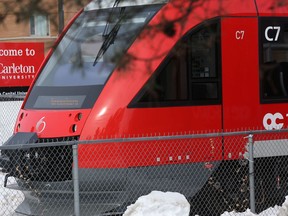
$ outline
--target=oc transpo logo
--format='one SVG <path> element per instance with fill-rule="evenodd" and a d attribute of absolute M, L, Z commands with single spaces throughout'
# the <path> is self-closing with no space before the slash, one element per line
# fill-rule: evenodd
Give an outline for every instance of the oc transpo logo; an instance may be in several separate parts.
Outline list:
<path fill-rule="evenodd" d="M 268 113 L 264 116 L 263 121 L 263 125 L 266 130 L 271 130 L 275 129 L 278 130 L 283 128 L 284 124 L 283 122 L 284 118 L 282 114 L 278 112 L 273 114 L 272 113 Z M 286 117 L 288 115 L 287 113 Z"/>
<path fill-rule="evenodd" d="M 45 130 L 46 126 L 46 122 L 44 121 L 45 117 L 43 117 L 37 122 L 36 127 L 36 131 L 39 133 L 41 133 Z"/>

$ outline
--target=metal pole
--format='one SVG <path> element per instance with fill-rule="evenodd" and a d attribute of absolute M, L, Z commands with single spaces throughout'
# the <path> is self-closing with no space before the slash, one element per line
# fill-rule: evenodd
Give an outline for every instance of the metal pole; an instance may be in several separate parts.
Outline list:
<path fill-rule="evenodd" d="M 249 145 L 249 179 L 250 197 L 250 209 L 252 213 L 255 213 L 255 181 L 254 168 L 254 164 L 253 147 L 253 135 L 251 134 L 250 133 L 248 137 Z"/>
<path fill-rule="evenodd" d="M 60 34 L 62 31 L 64 27 L 64 17 L 63 4 L 63 0 L 58 0 L 58 16 L 59 20 L 58 23 L 59 21 L 58 26 L 59 24 L 58 29 L 58 33 Z"/>
<path fill-rule="evenodd" d="M 73 176 L 74 194 L 74 210 L 75 216 L 80 216 L 80 206 L 79 189 L 79 182 L 78 165 L 78 145 L 77 143 L 74 145 L 72 145 L 73 151 Z"/>

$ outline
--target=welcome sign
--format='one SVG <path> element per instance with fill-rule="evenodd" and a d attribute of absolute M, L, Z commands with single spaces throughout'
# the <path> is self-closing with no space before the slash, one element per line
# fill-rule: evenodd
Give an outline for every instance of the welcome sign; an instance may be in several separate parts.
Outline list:
<path fill-rule="evenodd" d="M 34 78 L 35 78 L 37 71 L 41 64 L 44 58 L 44 43 L 32 42 L 24 43 L 20 43 L 0 43 L 0 88 L 7 87 L 28 87 L 31 83 Z"/>

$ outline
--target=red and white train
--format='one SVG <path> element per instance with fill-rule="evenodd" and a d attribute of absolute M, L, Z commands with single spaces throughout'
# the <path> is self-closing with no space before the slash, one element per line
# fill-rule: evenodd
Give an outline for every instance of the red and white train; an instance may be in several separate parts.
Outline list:
<path fill-rule="evenodd" d="M 288 6 L 285 1 L 267 0 L 181 0 L 173 0 L 119 1 L 115 0 L 110 4 L 93 1 L 78 14 L 67 27 L 42 65 L 34 82 L 30 88 L 19 114 L 15 127 L 15 133 L 6 145 L 18 140 L 29 143 L 32 138 L 41 141 L 75 140 L 84 141 L 115 137 L 127 137 L 135 135 L 163 135 L 184 132 L 215 131 L 230 131 L 241 128 L 246 129 L 279 129 L 288 127 Z M 213 172 L 201 168 L 211 153 L 211 142 L 201 142 L 202 147 L 184 142 L 174 149 L 172 142 L 160 144 L 165 151 L 159 150 L 159 143 L 153 142 L 144 143 L 140 142 L 120 143 L 109 144 L 88 144 L 79 145 L 79 169 L 81 193 L 99 194 L 108 199 L 108 193 L 114 198 L 119 196 L 118 202 L 127 202 L 135 200 L 139 194 L 134 191 L 128 191 L 127 185 L 134 185 L 137 189 L 168 190 L 163 183 L 174 182 L 172 190 L 178 191 L 191 198 L 206 184 Z M 43 175 L 39 175 L 39 167 L 27 172 L 26 178 L 39 184 L 60 185 L 70 185 L 72 176 L 71 148 L 58 147 L 31 149 L 29 156 L 34 155 L 34 164 L 44 155 L 49 158 L 50 171 L 41 170 Z M 227 163 L 232 163 L 242 153 L 247 141 L 237 143 L 225 138 L 219 138 L 220 147 L 213 152 L 213 160 L 216 164 L 215 173 Z M 10 175 L 22 180 L 15 170 L 19 165 L 12 159 L 16 151 L 2 151 L 2 166 Z M 50 172 L 52 167 L 63 170 L 68 170 L 64 176 L 57 176 Z M 29 203 L 33 193 L 28 188 L 26 202 Z M 174 161 L 172 165 L 167 158 L 179 158 L 180 155 L 184 159 Z M 173 174 L 173 169 L 182 171 L 184 175 Z M 89 206 L 89 198 L 83 199 L 84 205 Z M 115 206 L 109 205 L 105 211 Z M 123 200 L 124 192 L 127 200 Z M 44 152 L 50 151 L 49 156 Z"/>

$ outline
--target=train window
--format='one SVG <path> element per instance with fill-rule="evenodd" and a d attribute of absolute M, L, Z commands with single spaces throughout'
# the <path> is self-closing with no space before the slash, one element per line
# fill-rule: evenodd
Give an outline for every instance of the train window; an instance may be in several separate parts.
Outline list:
<path fill-rule="evenodd" d="M 148 24 L 151 19 L 160 9 L 164 5 L 160 4 L 147 4 L 149 5 L 132 6 L 112 8 L 105 8 L 97 10 L 85 10 L 76 18 L 53 51 L 53 53 L 49 58 L 38 77 L 25 104 L 25 109 L 68 109 L 91 108 L 101 93 L 107 81 L 117 65 L 118 61 L 134 41 L 140 31 Z"/>
<path fill-rule="evenodd" d="M 185 60 L 178 55 L 174 55 L 174 56 L 168 59 L 158 76 L 153 77 L 149 83 L 145 86 L 146 90 L 140 101 L 143 102 L 155 102 L 155 103 L 159 102 L 180 101 L 188 99 L 188 92 L 187 85 L 188 87 L 187 77 L 187 73 L 186 64 L 184 64 Z"/>
<path fill-rule="evenodd" d="M 216 77 L 216 71 L 217 61 L 216 54 L 217 41 L 216 37 L 217 37 L 216 31 L 217 33 L 216 25 L 212 25 L 212 26 L 207 27 L 200 30 L 196 33 L 191 35 L 191 40 L 190 53 L 189 57 L 191 58 L 189 62 L 190 62 L 191 66 L 191 77 L 194 78 Z"/>
<path fill-rule="evenodd" d="M 217 73 L 218 71 L 218 62 L 220 61 L 218 58 L 218 50 L 219 42 L 218 25 L 214 24 L 203 28 L 191 35 L 190 40 L 188 60 L 187 62 L 190 63 L 190 89 L 191 93 L 190 95 L 190 99 L 198 104 L 206 104 L 204 103 L 212 104 L 219 103 L 219 84 L 218 86 L 219 78 Z"/>
<path fill-rule="evenodd" d="M 260 39 L 261 43 L 260 50 L 260 81 L 261 103 L 288 102 L 288 23 L 286 19 L 278 18 L 260 18 Z"/>
<path fill-rule="evenodd" d="M 217 104 L 221 103 L 219 67 L 220 58 L 219 39 L 219 24 L 214 22 L 211 24 L 205 24 L 190 32 L 181 39 L 160 66 L 153 76 L 151 77 L 128 107 L 152 107 L 171 106 L 194 105 L 200 105 Z"/>

